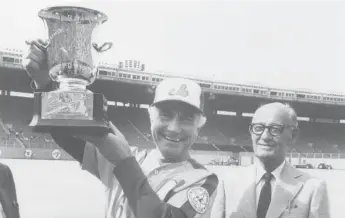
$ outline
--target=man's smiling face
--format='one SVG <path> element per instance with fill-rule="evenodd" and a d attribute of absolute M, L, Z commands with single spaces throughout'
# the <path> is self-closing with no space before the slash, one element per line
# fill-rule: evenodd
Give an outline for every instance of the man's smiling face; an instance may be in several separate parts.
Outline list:
<path fill-rule="evenodd" d="M 197 138 L 199 130 L 198 125 L 199 117 L 199 113 L 192 107 L 184 103 L 176 101 L 169 101 L 157 105 L 150 109 L 151 127 L 152 135 L 157 147 L 165 158 L 172 161 L 178 161 L 182 158 L 188 155 L 188 151 L 194 143 Z"/>
<path fill-rule="evenodd" d="M 256 157 L 262 160 L 275 160 L 281 163 L 285 158 L 285 151 L 286 147 L 292 144 L 296 138 L 296 134 L 293 132 L 296 125 L 292 119 L 286 107 L 281 104 L 268 104 L 258 109 L 254 115 L 250 131 L 252 140 L 253 148 Z"/>

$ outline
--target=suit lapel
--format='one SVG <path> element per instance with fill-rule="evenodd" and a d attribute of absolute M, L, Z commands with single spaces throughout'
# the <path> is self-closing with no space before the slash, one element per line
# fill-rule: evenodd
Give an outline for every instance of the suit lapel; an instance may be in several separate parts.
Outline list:
<path fill-rule="evenodd" d="M 10 198 L 9 200 L 7 193 L 6 195 L 6 190 L 2 187 L 6 187 L 7 184 L 5 184 L 6 180 L 5 179 L 6 172 L 3 171 L 1 167 L 0 176 L 1 174 L 0 185 L 0 202 L 2 206 L 2 208 L 6 216 L 6 217 L 10 217 L 10 211 L 8 210 L 10 205 Z"/>
<path fill-rule="evenodd" d="M 281 176 L 281 180 L 277 181 L 275 190 L 273 194 L 272 200 L 268 210 L 267 213 L 266 217 L 274 218 L 278 218 L 291 203 L 291 202 L 296 196 L 302 187 L 304 183 L 300 180 L 298 179 L 300 178 L 302 174 L 287 163 L 286 163 L 282 172 Z"/>
<path fill-rule="evenodd" d="M 255 182 L 256 172 L 255 167 L 251 166 L 250 166 L 248 170 L 248 173 L 246 177 L 241 180 L 237 187 L 244 187 L 242 188 L 238 188 L 239 193 L 240 197 L 239 210 L 243 215 L 243 217 L 248 218 L 256 218 L 256 186 Z"/>

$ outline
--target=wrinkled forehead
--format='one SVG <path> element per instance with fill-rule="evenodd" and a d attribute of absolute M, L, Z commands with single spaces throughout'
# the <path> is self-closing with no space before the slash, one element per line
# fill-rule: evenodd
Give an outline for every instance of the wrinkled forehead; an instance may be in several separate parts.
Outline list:
<path fill-rule="evenodd" d="M 194 115 L 200 114 L 194 107 L 186 103 L 178 101 L 167 101 L 157 104 L 156 105 L 156 106 L 159 112 L 166 112 L 183 115 L 186 116 L 196 116 Z"/>
<path fill-rule="evenodd" d="M 259 108 L 254 115 L 252 121 L 252 123 L 261 123 L 267 125 L 277 124 L 284 125 L 293 125 L 294 123 L 289 114 L 289 111 L 284 107 L 266 106 L 268 107 L 262 106 L 264 107 Z"/>

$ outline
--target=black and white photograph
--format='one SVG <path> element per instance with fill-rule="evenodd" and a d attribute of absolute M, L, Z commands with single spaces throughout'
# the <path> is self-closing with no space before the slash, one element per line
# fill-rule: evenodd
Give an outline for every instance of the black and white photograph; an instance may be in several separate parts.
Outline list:
<path fill-rule="evenodd" d="M 0 8 L 0 22 L 2 29 L 0 36 L 0 218 L 344 218 L 345 197 L 345 1 L 287 0 L 81 0 L 13 0 L 4 2 Z"/>

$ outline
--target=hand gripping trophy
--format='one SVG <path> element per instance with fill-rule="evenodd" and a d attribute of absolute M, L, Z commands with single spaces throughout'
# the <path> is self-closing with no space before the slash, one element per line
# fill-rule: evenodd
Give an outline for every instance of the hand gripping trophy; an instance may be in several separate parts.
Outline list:
<path fill-rule="evenodd" d="M 47 52 L 47 62 L 49 70 L 49 74 L 53 81 L 57 82 L 59 86 L 56 90 L 48 92 L 35 92 L 34 97 L 34 115 L 30 124 L 36 131 L 43 132 L 48 131 L 52 128 L 57 127 L 68 128 L 70 131 L 78 133 L 99 134 L 108 130 L 108 122 L 106 113 L 107 107 L 107 99 L 101 94 L 93 93 L 85 88 L 95 81 L 98 71 L 93 59 L 96 54 L 107 50 L 112 47 L 112 43 L 107 42 L 100 46 L 92 42 L 92 34 L 94 29 L 99 25 L 107 21 L 107 16 L 99 11 L 80 7 L 51 7 L 41 10 L 38 14 L 45 22 L 47 26 L 49 39 L 47 45 L 44 46 Z"/>

